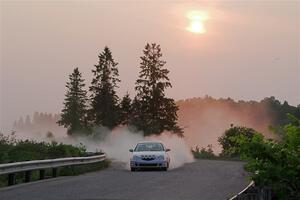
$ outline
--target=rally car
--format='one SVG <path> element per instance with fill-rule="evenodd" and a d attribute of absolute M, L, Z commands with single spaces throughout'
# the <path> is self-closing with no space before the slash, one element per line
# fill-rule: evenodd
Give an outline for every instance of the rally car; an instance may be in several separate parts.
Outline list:
<path fill-rule="evenodd" d="M 171 150 L 166 148 L 165 147 L 161 142 L 145 141 L 147 142 L 140 142 L 136 145 L 134 149 L 130 149 L 129 151 L 133 153 L 130 159 L 130 165 L 131 171 L 136 171 L 137 169 L 150 168 L 157 168 L 161 169 L 165 171 L 169 168 L 170 160 L 170 158 L 167 152 Z"/>

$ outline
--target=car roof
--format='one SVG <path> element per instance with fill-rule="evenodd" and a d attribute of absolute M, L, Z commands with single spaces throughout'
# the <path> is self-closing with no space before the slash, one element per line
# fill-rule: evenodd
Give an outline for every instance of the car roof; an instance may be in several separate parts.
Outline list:
<path fill-rule="evenodd" d="M 138 142 L 137 144 L 148 143 L 157 143 L 164 144 L 162 142 L 158 141 L 140 141 L 142 142 Z"/>

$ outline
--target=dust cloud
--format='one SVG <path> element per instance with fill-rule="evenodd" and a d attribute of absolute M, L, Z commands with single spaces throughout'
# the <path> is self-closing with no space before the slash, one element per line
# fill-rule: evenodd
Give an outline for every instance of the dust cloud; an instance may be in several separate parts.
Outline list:
<path fill-rule="evenodd" d="M 180 126 L 184 128 L 184 138 L 190 148 L 197 146 L 201 147 L 205 147 L 211 143 L 215 154 L 221 153 L 221 146 L 219 145 L 217 140 L 232 124 L 236 126 L 245 126 L 254 129 L 270 138 L 276 136 L 270 132 L 268 127 L 273 124 L 275 116 L 266 104 L 255 102 L 244 102 L 242 101 L 236 102 L 231 99 L 221 99 L 217 100 L 209 97 L 204 98 L 195 98 L 177 102 L 179 107 L 178 116 L 179 117 L 178 121 Z"/>
<path fill-rule="evenodd" d="M 103 128 L 96 128 L 93 133 L 91 136 L 80 136 L 72 137 L 65 135 L 67 134 L 59 133 L 54 135 L 50 138 L 45 135 L 41 134 L 33 134 L 29 132 L 20 131 L 15 134 L 16 139 L 33 139 L 37 141 L 43 141 L 50 142 L 52 141 L 61 142 L 65 144 L 71 144 L 75 146 L 85 146 L 88 152 L 102 152 L 106 153 L 107 157 L 114 162 L 118 162 L 125 163 L 128 170 L 130 168 L 129 163 L 131 154 L 128 149 L 134 148 L 137 143 L 143 141 L 160 141 L 168 148 L 172 150 L 168 152 L 171 161 L 170 166 L 170 170 L 181 166 L 186 163 L 193 162 L 193 156 L 190 148 L 184 139 L 184 138 L 174 135 L 170 133 L 164 133 L 158 136 L 154 136 L 144 137 L 142 132 L 133 132 L 129 131 L 127 127 L 116 128 L 112 132 L 108 129 L 101 127 Z M 101 137 L 95 137 L 93 134 L 96 134 L 100 132 Z"/>
<path fill-rule="evenodd" d="M 141 132 L 137 133 L 130 132 L 126 127 L 116 129 L 112 131 L 102 140 L 96 141 L 90 140 L 87 138 L 78 138 L 76 139 L 86 146 L 89 151 L 96 151 L 100 149 L 107 154 L 108 157 L 114 161 L 126 163 L 126 166 L 129 170 L 129 166 L 130 154 L 129 149 L 134 148 L 137 143 L 143 141 L 160 141 L 168 148 L 172 150 L 168 153 L 170 157 L 170 170 L 181 166 L 186 163 L 193 162 L 193 156 L 190 148 L 184 139 L 175 135 L 168 133 L 163 133 L 158 136 L 154 136 L 144 137 Z"/>

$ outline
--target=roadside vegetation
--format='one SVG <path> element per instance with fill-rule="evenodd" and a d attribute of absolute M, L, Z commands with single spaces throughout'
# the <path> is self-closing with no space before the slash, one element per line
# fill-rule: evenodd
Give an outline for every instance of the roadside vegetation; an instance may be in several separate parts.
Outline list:
<path fill-rule="evenodd" d="M 45 142 L 39 142 L 32 140 L 19 140 L 15 139 L 14 134 L 6 136 L 0 133 L 0 164 L 16 162 L 35 160 L 51 159 L 69 157 L 87 156 L 91 154 L 86 151 L 86 149 L 83 145 L 75 146 L 70 145 L 61 143 L 53 142 L 49 143 Z M 61 176 L 77 175 L 80 174 L 93 171 L 100 170 L 109 166 L 109 161 L 103 161 L 105 162 L 82 165 L 74 166 L 70 166 L 60 167 L 58 170 L 58 175 Z M 7 186 L 7 175 L 0 175 L 0 187 Z M 22 183 L 24 179 L 24 173 L 17 173 L 16 178 L 16 183 Z M 39 171 L 32 171 L 31 180 L 34 181 L 39 179 Z M 46 177 L 51 177 L 52 173 L 51 169 L 46 169 L 45 173 Z M 96 154 L 102 154 L 100 152 Z"/>
<path fill-rule="evenodd" d="M 241 159 L 247 161 L 245 168 L 248 171 L 252 173 L 251 177 L 258 186 L 270 186 L 275 194 L 274 199 L 293 200 L 300 199 L 300 124 L 300 120 L 290 115 L 289 117 L 292 122 L 284 126 L 274 129 L 276 133 L 281 136 L 281 140 L 273 140 L 264 138 L 262 134 L 256 132 L 251 138 L 247 138 L 245 135 L 241 134 L 234 136 L 228 138 L 238 146 L 236 152 L 240 154 Z"/>
<path fill-rule="evenodd" d="M 45 142 L 39 142 L 32 140 L 21 140 L 15 139 L 14 134 L 8 136 L 4 136 L 4 135 L 0 133 L 0 164 L 7 163 L 35 160 L 48 159 L 61 158 L 68 157 L 83 156 L 87 155 L 86 148 L 82 145 L 78 146 L 74 146 L 66 144 L 54 142 L 49 143 Z"/>
<path fill-rule="evenodd" d="M 192 152 L 194 157 L 197 159 L 219 159 L 219 157 L 218 156 L 214 154 L 212 147 L 212 145 L 209 145 L 206 147 L 199 148 L 199 146 L 195 146 L 197 147 L 191 149 Z"/>
<path fill-rule="evenodd" d="M 286 200 L 293 200 L 300 199 L 300 120 L 292 115 L 288 114 L 290 122 L 283 126 L 271 127 L 274 133 L 278 135 L 279 140 L 267 139 L 260 133 L 251 128 L 235 126 L 232 125 L 218 140 L 220 145 L 222 146 L 222 151 L 219 155 L 215 155 L 212 150 L 212 146 L 210 145 L 206 148 L 201 148 L 197 147 L 191 150 L 195 158 L 206 159 L 240 160 L 248 162 L 245 166 L 246 171 L 250 172 L 250 178 L 254 181 L 257 186 L 263 187 L 267 186 L 272 188 L 273 194 L 273 199 Z"/>

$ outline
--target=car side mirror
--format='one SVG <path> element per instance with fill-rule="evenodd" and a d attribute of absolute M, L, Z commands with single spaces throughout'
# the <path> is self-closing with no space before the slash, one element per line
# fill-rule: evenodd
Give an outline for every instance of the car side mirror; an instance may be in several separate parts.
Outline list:
<path fill-rule="evenodd" d="M 167 152 L 172 151 L 169 149 L 164 150 Z"/>
<path fill-rule="evenodd" d="M 133 152 L 133 149 L 129 149 L 129 152 Z"/>

